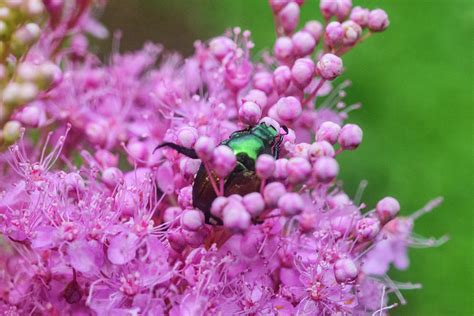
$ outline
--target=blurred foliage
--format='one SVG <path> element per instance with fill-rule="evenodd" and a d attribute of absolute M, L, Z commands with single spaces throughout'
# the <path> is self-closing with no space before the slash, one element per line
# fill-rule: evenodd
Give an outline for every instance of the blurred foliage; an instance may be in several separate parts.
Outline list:
<path fill-rule="evenodd" d="M 350 121 L 361 125 L 364 131 L 364 143 L 357 151 L 343 154 L 340 158 L 342 179 L 348 192 L 354 194 L 361 180 L 366 178 L 370 183 L 364 194 L 364 200 L 371 208 L 381 196 L 392 195 L 400 200 L 403 214 L 410 214 L 432 198 L 441 195 L 445 197 L 443 205 L 416 222 L 416 232 L 425 236 L 449 235 L 451 240 L 440 248 L 409 251 L 412 262 L 408 271 L 392 271 L 391 276 L 396 280 L 423 283 L 423 290 L 403 292 L 410 304 L 397 308 L 395 315 L 470 315 L 474 314 L 473 301 L 473 210 L 473 144 L 473 70 L 474 0 L 367 0 L 363 1 L 353 0 L 354 4 L 371 8 L 380 7 L 388 12 L 392 24 L 385 33 L 374 36 L 344 58 L 346 71 L 343 77 L 353 80 L 353 86 L 348 89 L 349 101 L 363 103 L 363 109 L 351 113 Z M 271 48 L 275 38 L 272 17 L 266 0 L 141 0 L 137 1 L 113 1 L 104 13 L 103 19 L 110 30 L 122 29 L 121 50 L 137 49 L 147 40 L 163 43 L 166 48 L 190 55 L 194 39 L 204 39 L 222 33 L 226 28 L 236 26 L 251 30 L 256 44 L 255 54 L 265 48 Z M 318 1 L 307 0 L 302 12 L 302 22 L 319 17 Z M 100 49 L 110 53 L 110 43 Z"/>

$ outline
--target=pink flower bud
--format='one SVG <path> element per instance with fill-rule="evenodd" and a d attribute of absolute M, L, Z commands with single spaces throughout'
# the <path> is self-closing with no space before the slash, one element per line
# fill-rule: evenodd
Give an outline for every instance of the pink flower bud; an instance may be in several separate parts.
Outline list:
<path fill-rule="evenodd" d="M 298 143 L 300 144 L 296 144 L 293 149 L 293 153 L 294 157 L 302 157 L 307 159 L 309 158 L 308 154 L 308 150 L 310 146 L 310 144 L 306 143 Z"/>
<path fill-rule="evenodd" d="M 357 6 L 352 9 L 352 11 L 350 15 L 350 19 L 362 27 L 366 27 L 368 23 L 369 15 L 370 12 L 369 9 L 363 8 L 359 6 Z"/>
<path fill-rule="evenodd" d="M 271 8 L 274 13 L 277 13 L 287 5 L 290 0 L 269 0 L 269 4 Z"/>
<path fill-rule="evenodd" d="M 294 64 L 291 70 L 292 76 L 293 81 L 298 88 L 303 89 L 307 87 L 313 78 L 315 69 L 315 66 L 312 60 L 308 58 L 303 58 L 301 59 L 297 59 Z"/>
<path fill-rule="evenodd" d="M 222 218 L 222 213 L 224 208 L 228 203 L 229 201 L 227 197 L 220 196 L 215 199 L 214 200 L 213 202 L 210 210 L 212 215 L 216 216 L 214 217 Z"/>
<path fill-rule="evenodd" d="M 241 203 L 235 201 L 231 201 L 224 207 L 223 212 L 223 220 L 224 226 L 232 230 L 237 231 L 241 231 L 245 230 L 250 226 L 251 222 L 251 217 L 244 207 Z"/>
<path fill-rule="evenodd" d="M 327 202 L 330 208 L 340 208 L 348 205 L 351 204 L 351 201 L 347 194 L 343 193 L 339 193 L 337 194 L 332 196 L 328 196 L 327 198 Z"/>
<path fill-rule="evenodd" d="M 16 30 L 12 37 L 14 42 L 18 43 L 20 45 L 32 45 L 39 37 L 41 33 L 41 29 L 40 28 L 37 24 L 33 23 L 27 23 L 27 24 L 20 28 Z"/>
<path fill-rule="evenodd" d="M 388 16 L 384 10 L 380 9 L 376 9 L 371 11 L 370 11 L 368 19 L 368 27 L 371 31 L 376 32 L 380 32 L 385 30 L 389 25 L 389 21 Z"/>
<path fill-rule="evenodd" d="M 283 180 L 287 178 L 288 174 L 287 168 L 288 160 L 289 159 L 284 158 L 280 158 L 275 161 L 275 166 L 274 175 L 273 173 L 274 178 Z"/>
<path fill-rule="evenodd" d="M 127 145 L 127 150 L 130 155 L 130 158 L 134 160 L 138 160 L 145 161 L 148 159 L 148 151 L 147 147 L 145 143 L 137 140 L 136 140 L 129 142 Z M 104 142 L 98 144 L 105 144 L 105 139 Z"/>
<path fill-rule="evenodd" d="M 324 30 L 322 25 L 319 21 L 313 20 L 307 22 L 304 27 L 303 30 L 311 34 L 317 43 L 320 39 L 322 35 Z"/>
<path fill-rule="evenodd" d="M 290 37 L 280 37 L 275 41 L 274 50 L 274 54 L 278 61 L 283 62 L 288 62 L 293 56 L 293 43 Z"/>
<path fill-rule="evenodd" d="M 184 229 L 180 232 L 184 238 L 185 242 L 192 248 L 196 248 L 201 247 L 204 241 L 205 237 L 205 233 L 203 230 L 197 231 L 192 231 Z"/>
<path fill-rule="evenodd" d="M 185 127 L 180 128 L 177 133 L 177 140 L 178 144 L 188 148 L 192 148 L 196 142 L 199 136 L 197 130 L 193 127 L 189 126 L 185 126 Z"/>
<path fill-rule="evenodd" d="M 184 209 L 188 208 L 192 206 L 192 190 L 193 190 L 191 185 L 190 185 L 180 189 L 178 195 L 178 203 L 180 207 Z"/>
<path fill-rule="evenodd" d="M 338 259 L 334 264 L 334 272 L 335 278 L 338 283 L 345 283 L 353 281 L 356 279 L 359 273 L 359 269 L 357 267 L 354 261 L 348 258 L 344 258 L 342 259 Z"/>
<path fill-rule="evenodd" d="M 316 140 L 319 141 L 326 141 L 330 143 L 331 144 L 335 144 L 337 141 L 341 128 L 339 125 L 330 121 L 325 121 L 327 122 L 322 123 L 317 132 L 316 133 Z"/>
<path fill-rule="evenodd" d="M 362 28 L 356 23 L 350 20 L 347 20 L 349 21 L 345 21 L 342 25 L 343 30 L 344 28 L 344 33 L 343 44 L 347 46 L 350 46 L 355 44 L 359 39 L 362 33 Z"/>
<path fill-rule="evenodd" d="M 201 163 L 200 161 L 196 159 L 192 159 L 185 157 L 180 160 L 180 170 L 182 175 L 186 177 L 189 177 L 195 175 L 198 171 L 200 167 Z"/>
<path fill-rule="evenodd" d="M 44 114 L 40 108 L 32 105 L 33 106 L 28 106 L 24 108 L 21 112 L 19 116 L 19 119 L 24 125 L 32 127 L 36 127 L 39 125 L 41 118 Z"/>
<path fill-rule="evenodd" d="M 269 117 L 263 117 L 259 122 L 259 124 L 264 123 L 268 126 L 272 126 L 276 131 L 280 131 L 280 126 L 278 122 L 273 119 Z"/>
<path fill-rule="evenodd" d="M 340 234 L 340 236 L 344 235 L 351 231 L 355 225 L 355 221 L 352 216 L 344 215 L 340 215 L 332 217 L 331 218 L 330 223 L 331 229 Z"/>
<path fill-rule="evenodd" d="M 392 197 L 385 197 L 377 203 L 376 208 L 376 212 L 378 219 L 382 222 L 380 223 L 384 224 L 396 217 L 400 210 L 400 205 L 398 201 L 394 198 Z"/>
<path fill-rule="evenodd" d="M 286 66 L 280 66 L 274 70 L 273 77 L 274 86 L 277 91 L 279 94 L 283 94 L 288 88 L 291 81 L 292 73 L 291 75 L 291 70 Z"/>
<path fill-rule="evenodd" d="M 286 189 L 284 185 L 280 182 L 272 182 L 265 186 L 263 194 L 265 202 L 268 206 L 273 207 L 277 205 L 279 199 L 282 195 L 286 193 Z"/>
<path fill-rule="evenodd" d="M 265 108 L 267 104 L 267 100 L 268 100 L 267 96 L 265 92 L 257 89 L 251 89 L 243 99 L 245 101 L 250 101 L 255 103 L 259 105 L 261 109 Z"/>
<path fill-rule="evenodd" d="M 213 154 L 213 152 L 216 146 L 215 141 L 211 138 L 206 136 L 203 136 L 199 137 L 194 146 L 194 148 L 197 154 L 201 160 L 206 161 L 210 160 Z"/>
<path fill-rule="evenodd" d="M 68 191 L 77 191 L 82 192 L 85 188 L 85 183 L 83 178 L 77 172 L 73 172 L 67 174 L 64 179 L 64 184 L 65 184 Z"/>
<path fill-rule="evenodd" d="M 320 9 L 325 19 L 329 19 L 333 16 L 337 17 L 338 20 L 343 20 L 347 17 L 351 10 L 352 6 L 352 0 L 320 0 Z"/>
<path fill-rule="evenodd" d="M 267 179 L 271 177 L 272 176 L 275 169 L 275 159 L 271 156 L 267 154 L 262 154 L 257 158 L 256 163 L 256 172 L 258 176 L 262 179 Z"/>
<path fill-rule="evenodd" d="M 25 3 L 24 2 L 24 7 L 25 13 L 27 13 L 30 17 L 34 17 L 39 15 L 43 13 L 44 11 L 44 6 L 41 0 L 30 0 Z"/>
<path fill-rule="evenodd" d="M 289 2 L 278 14 L 278 18 L 281 25 L 286 33 L 291 33 L 295 29 L 299 22 L 300 10 L 299 5 L 294 2 Z"/>
<path fill-rule="evenodd" d="M 249 228 L 244 234 L 243 238 L 241 239 L 240 246 L 240 250 L 243 255 L 249 258 L 255 257 L 258 253 L 264 239 L 264 235 L 259 228 L 254 227 Z"/>
<path fill-rule="evenodd" d="M 174 207 L 169 207 L 166 209 L 165 210 L 163 214 L 163 221 L 166 222 L 170 222 L 174 221 L 177 217 L 183 213 L 183 211 L 180 207 L 172 206 Z"/>
<path fill-rule="evenodd" d="M 338 138 L 338 141 L 341 147 L 345 150 L 351 150 L 355 149 L 359 146 L 362 141 L 363 135 L 363 133 L 359 126 L 354 124 L 346 124 L 342 128 Z"/>
<path fill-rule="evenodd" d="M 186 242 L 181 230 L 169 230 L 167 234 L 167 238 L 170 244 L 171 248 L 175 250 L 177 252 L 182 252 L 183 250 L 186 246 Z"/>
<path fill-rule="evenodd" d="M 288 216 L 294 216 L 299 214 L 303 211 L 304 205 L 303 199 L 301 197 L 298 193 L 285 193 L 278 201 L 278 206 L 280 209 L 283 215 Z"/>
<path fill-rule="evenodd" d="M 115 167 L 118 165 L 119 159 L 116 155 L 112 154 L 110 151 L 102 149 L 98 149 L 94 155 L 95 158 L 99 163 L 102 167 Z"/>
<path fill-rule="evenodd" d="M 334 158 L 328 157 L 320 157 L 316 162 L 313 167 L 315 176 L 319 182 L 326 183 L 331 182 L 338 174 L 339 170 L 339 166 L 337 162 Z"/>
<path fill-rule="evenodd" d="M 124 178 L 123 174 L 121 170 L 115 167 L 110 167 L 103 170 L 102 175 L 102 180 L 105 184 L 111 188 L 113 188 L 122 183 Z"/>
<path fill-rule="evenodd" d="M 252 64 L 246 59 L 240 58 L 235 58 L 225 63 L 225 76 L 226 82 L 232 90 L 237 90 L 241 89 L 247 85 L 250 81 L 253 68 Z"/>
<path fill-rule="evenodd" d="M 214 150 L 212 160 L 212 164 L 213 170 L 218 176 L 223 178 L 230 174 L 236 165 L 237 160 L 235 155 L 230 147 L 224 145 L 220 145 Z"/>
<path fill-rule="evenodd" d="M 209 48 L 211 52 L 215 57 L 219 59 L 223 59 L 228 53 L 235 50 L 236 48 L 236 44 L 230 38 L 222 36 L 215 38 L 211 40 L 209 44 Z"/>
<path fill-rule="evenodd" d="M 197 231 L 203 227 L 204 225 L 204 219 L 205 221 L 204 215 L 201 211 L 192 209 L 190 210 L 185 210 L 182 215 L 181 220 L 181 224 L 184 229 L 190 231 Z"/>
<path fill-rule="evenodd" d="M 325 43 L 332 47 L 336 47 L 340 46 L 343 42 L 345 33 L 341 23 L 334 21 L 333 21 L 326 26 L 325 35 Z"/>
<path fill-rule="evenodd" d="M 243 103 L 239 110 L 239 118 L 244 124 L 253 125 L 254 125 L 260 120 L 262 113 L 260 106 L 255 103 L 251 101 L 246 101 L 248 102 Z"/>
<path fill-rule="evenodd" d="M 299 100 L 292 96 L 288 96 L 290 97 L 284 97 L 279 100 L 275 106 L 276 106 L 277 113 L 279 118 L 286 122 L 292 122 L 298 118 L 301 114 L 302 113 L 302 109 L 301 104 Z"/>
<path fill-rule="evenodd" d="M 371 217 L 366 217 L 361 219 L 357 222 L 356 229 L 356 234 L 358 239 L 362 241 L 368 241 L 372 240 L 376 237 L 380 230 L 380 223 L 378 219 Z"/>
<path fill-rule="evenodd" d="M 311 161 L 316 161 L 318 158 L 326 156 L 329 157 L 334 157 L 335 153 L 334 149 L 332 145 L 326 141 L 319 141 L 310 145 L 307 155 Z"/>
<path fill-rule="evenodd" d="M 96 122 L 91 122 L 86 125 L 86 127 L 85 132 L 88 137 L 90 142 L 97 145 L 104 145 L 106 141 L 108 133 L 108 131 L 107 127 L 103 124 Z"/>
<path fill-rule="evenodd" d="M 250 215 L 254 218 L 260 215 L 265 208 L 265 203 L 263 198 L 261 194 L 257 192 L 253 192 L 248 194 L 244 196 L 242 202 L 244 206 Z"/>
<path fill-rule="evenodd" d="M 311 166 L 307 159 L 300 157 L 294 157 L 289 160 L 287 165 L 288 177 L 288 181 L 293 184 L 297 184 L 302 183 L 308 180 L 311 174 Z"/>
<path fill-rule="evenodd" d="M 273 78 L 271 73 L 266 71 L 260 71 L 255 74 L 253 78 L 255 88 L 263 91 L 267 94 L 270 94 L 273 90 Z"/>
<path fill-rule="evenodd" d="M 294 55 L 298 57 L 303 57 L 311 54 L 314 49 L 316 45 L 316 41 L 313 36 L 313 35 L 308 32 L 304 31 L 300 31 L 295 33 L 292 37 L 293 49 Z"/>
<path fill-rule="evenodd" d="M 328 80 L 332 80 L 338 77 L 342 73 L 343 67 L 343 63 L 341 58 L 333 54 L 328 53 L 328 54 L 323 55 L 316 65 L 316 69 L 322 78 Z"/>

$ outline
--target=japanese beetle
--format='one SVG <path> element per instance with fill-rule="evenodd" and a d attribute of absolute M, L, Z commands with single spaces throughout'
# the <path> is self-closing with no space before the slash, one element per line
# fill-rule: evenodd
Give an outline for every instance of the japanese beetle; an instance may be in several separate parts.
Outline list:
<path fill-rule="evenodd" d="M 222 142 L 221 145 L 225 145 L 231 148 L 237 159 L 237 165 L 228 177 L 226 177 L 224 187 L 224 196 L 229 196 L 235 194 L 244 195 L 253 192 L 259 191 L 261 182 L 255 171 L 255 165 L 257 157 L 262 154 L 270 154 L 277 160 L 284 133 L 280 134 L 274 127 L 263 122 L 258 125 L 239 131 L 232 133 L 230 137 Z M 202 163 L 194 179 L 192 194 L 193 205 L 205 214 L 206 223 L 213 224 L 222 224 L 221 220 L 211 214 L 210 210 L 212 203 L 217 196 L 210 181 L 209 176 L 203 164 Z M 156 148 L 169 147 L 190 158 L 198 160 L 198 156 L 194 150 L 172 143 L 167 142 L 160 145 Z M 281 126 L 287 135 L 288 132 L 287 126 Z M 216 180 L 219 178 L 211 172 Z"/>

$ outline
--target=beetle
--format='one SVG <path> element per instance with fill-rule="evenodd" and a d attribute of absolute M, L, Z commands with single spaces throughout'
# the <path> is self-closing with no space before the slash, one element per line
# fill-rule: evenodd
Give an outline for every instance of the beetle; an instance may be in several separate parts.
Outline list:
<path fill-rule="evenodd" d="M 283 140 L 283 135 L 289 134 L 287 126 L 281 126 L 286 134 L 281 134 L 272 126 L 263 122 L 257 125 L 251 126 L 246 129 L 232 133 L 229 138 L 220 143 L 231 148 L 237 159 L 237 164 L 233 171 L 225 178 L 224 191 L 224 196 L 229 196 L 235 194 L 244 195 L 253 192 L 259 191 L 261 183 L 260 179 L 257 175 L 255 169 L 256 159 L 262 154 L 267 154 L 272 155 L 276 160 L 279 156 L 280 146 Z M 211 214 L 210 209 L 213 201 L 217 197 L 203 163 L 201 163 L 200 167 L 195 177 L 192 190 L 192 195 L 193 205 L 204 213 L 206 223 L 211 224 L 222 224 L 222 220 Z M 193 159 L 199 158 L 194 149 L 187 148 L 170 142 L 166 142 L 157 146 L 155 150 L 164 147 L 169 147 L 186 156 Z M 212 176 L 218 181 L 218 177 L 211 171 Z"/>

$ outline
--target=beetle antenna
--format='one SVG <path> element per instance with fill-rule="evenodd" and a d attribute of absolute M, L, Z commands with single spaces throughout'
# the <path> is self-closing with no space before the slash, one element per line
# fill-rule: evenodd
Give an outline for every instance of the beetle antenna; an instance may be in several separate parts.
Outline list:
<path fill-rule="evenodd" d="M 197 154 L 194 149 L 187 148 L 176 144 L 174 143 L 166 142 L 159 145 L 154 149 L 153 153 L 160 148 L 164 147 L 168 147 L 173 149 L 182 154 L 192 159 L 197 159 L 199 158 Z"/>

